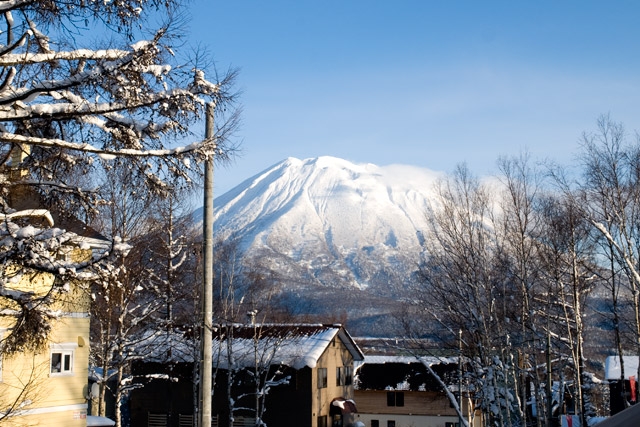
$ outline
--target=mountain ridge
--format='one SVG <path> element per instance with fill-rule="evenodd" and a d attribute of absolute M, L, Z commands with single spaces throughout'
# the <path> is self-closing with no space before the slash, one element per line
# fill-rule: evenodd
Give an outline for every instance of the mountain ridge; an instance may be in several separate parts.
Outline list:
<path fill-rule="evenodd" d="M 326 298 L 332 299 L 331 308 L 346 311 L 351 318 L 357 312 L 371 311 L 367 304 L 390 304 L 389 298 L 401 300 L 403 292 L 413 278 L 425 246 L 424 232 L 428 229 L 427 212 L 433 205 L 435 183 L 442 175 L 431 170 L 405 165 L 378 166 L 370 163 L 358 164 L 334 157 L 325 156 L 301 160 L 290 157 L 262 171 L 214 200 L 214 227 L 216 238 L 237 239 L 245 260 L 250 260 L 252 267 L 277 273 L 282 293 L 290 295 L 296 301 L 317 301 L 320 306 Z M 385 308 L 380 307 L 375 314 L 381 313 Z"/>
<path fill-rule="evenodd" d="M 380 236 L 380 229 L 389 230 L 391 221 L 408 221 L 414 230 L 423 229 L 426 223 L 424 216 L 433 195 L 432 191 L 426 191 L 440 175 L 434 172 L 416 167 L 394 165 L 383 168 L 372 164 L 355 164 L 342 159 L 325 156 L 303 160 L 289 158 L 266 169 L 215 199 L 214 225 L 218 234 L 226 235 L 241 230 L 243 235 L 277 226 L 284 227 L 292 226 L 297 228 L 287 230 L 305 237 L 309 231 L 315 236 L 319 230 L 310 230 L 309 225 L 314 223 L 324 231 L 329 231 L 339 245 L 347 244 L 353 230 L 358 230 L 357 235 L 368 234 L 368 242 L 378 242 L 386 240 Z M 381 205 L 393 210 L 380 212 Z M 335 221 L 336 217 L 342 218 L 341 222 Z"/>

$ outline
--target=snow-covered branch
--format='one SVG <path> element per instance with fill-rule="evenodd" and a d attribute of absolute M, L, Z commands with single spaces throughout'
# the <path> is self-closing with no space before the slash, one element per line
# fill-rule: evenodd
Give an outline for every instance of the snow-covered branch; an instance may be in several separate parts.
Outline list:
<path fill-rule="evenodd" d="M 423 364 L 432 376 L 438 383 L 447 396 L 449 400 L 450 404 L 454 409 L 465 427 L 470 427 L 466 418 L 465 418 L 459 403 L 460 403 L 456 397 L 451 391 L 450 389 L 433 369 L 430 361 L 424 358 L 418 358 L 422 364 Z"/>
<path fill-rule="evenodd" d="M 0 141 L 10 143 L 20 143 L 46 147 L 54 147 L 95 154 L 99 155 L 106 160 L 121 156 L 134 157 L 167 157 L 179 155 L 200 150 L 207 146 L 208 141 L 206 140 L 189 144 L 185 146 L 163 149 L 142 150 L 128 149 L 115 150 L 101 149 L 86 143 L 74 143 L 59 139 L 44 138 L 23 136 L 5 132 L 0 132 Z"/>
<path fill-rule="evenodd" d="M 84 49 L 78 49 L 70 51 L 52 51 L 44 53 L 21 53 L 0 55 L 0 67 L 5 67 L 21 65 L 31 65 L 46 62 L 66 60 L 69 61 L 80 61 L 84 60 L 89 61 L 106 60 L 111 61 L 124 58 L 132 52 L 120 49 L 100 49 L 96 50 Z"/>
<path fill-rule="evenodd" d="M 631 274 L 636 284 L 640 285 L 640 273 L 636 267 L 636 265 L 627 252 L 621 248 L 618 242 L 611 234 L 604 224 L 595 220 L 591 220 L 591 223 L 616 250 L 618 254 L 623 261 L 628 270 Z"/>
<path fill-rule="evenodd" d="M 0 2 L 0 12 L 3 13 L 14 10 L 36 3 L 36 0 L 4 0 Z"/>

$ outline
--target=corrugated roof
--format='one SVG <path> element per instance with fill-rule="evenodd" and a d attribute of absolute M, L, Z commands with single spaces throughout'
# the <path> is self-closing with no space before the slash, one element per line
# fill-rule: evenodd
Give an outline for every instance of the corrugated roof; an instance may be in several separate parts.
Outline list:
<path fill-rule="evenodd" d="M 236 324 L 230 327 L 219 328 L 214 332 L 213 353 L 214 365 L 227 370 L 231 364 L 236 367 L 253 367 L 257 362 L 260 366 L 283 365 L 298 369 L 305 367 L 313 368 L 334 338 L 338 337 L 356 361 L 363 360 L 364 356 L 346 330 L 340 325 L 314 324 L 267 324 L 245 325 Z M 140 348 L 152 348 L 152 352 L 141 351 L 147 354 L 144 360 L 155 361 L 166 361 L 168 356 L 172 361 L 193 361 L 193 347 L 196 342 L 191 342 L 181 334 L 169 334 L 160 332 L 148 334 Z"/>
<path fill-rule="evenodd" d="M 214 352 L 220 355 L 218 366 L 227 369 L 229 362 L 233 362 L 236 366 L 249 367 L 255 364 L 256 358 L 262 366 L 269 365 L 283 365 L 299 369 L 306 367 L 314 368 L 318 361 L 333 339 L 337 336 L 347 348 L 355 360 L 361 360 L 363 356 L 359 349 L 344 328 L 340 325 L 314 324 L 260 324 L 256 325 L 234 325 L 231 353 L 233 358 L 228 359 L 229 349 L 226 344 L 227 334 L 223 332 L 221 340 L 214 337 Z"/>

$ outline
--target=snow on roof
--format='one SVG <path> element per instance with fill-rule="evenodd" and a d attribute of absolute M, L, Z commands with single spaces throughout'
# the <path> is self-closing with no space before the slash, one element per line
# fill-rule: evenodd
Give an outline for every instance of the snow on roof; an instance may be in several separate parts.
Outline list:
<path fill-rule="evenodd" d="M 87 423 L 87 427 L 98 427 L 113 426 L 115 425 L 115 421 L 105 417 L 99 416 L 87 415 L 86 419 Z"/>
<path fill-rule="evenodd" d="M 182 331 L 176 330 L 172 331 L 147 329 L 142 332 L 141 336 L 133 340 L 134 344 L 131 352 L 135 353 L 137 358 L 149 362 L 157 362 L 161 363 L 170 362 L 193 362 L 195 357 L 199 352 L 199 345 L 197 341 L 189 337 L 192 331 Z"/>
<path fill-rule="evenodd" d="M 364 358 L 363 364 L 384 364 L 395 363 L 399 364 L 422 363 L 426 363 L 430 365 L 445 364 L 458 364 L 458 360 L 457 357 L 447 357 L 425 356 L 407 356 L 385 355 L 366 355 Z"/>
<path fill-rule="evenodd" d="M 218 366 L 227 369 L 230 361 L 236 366 L 249 367 L 254 365 L 257 357 L 261 366 L 276 365 L 283 365 L 291 367 L 297 370 L 305 367 L 314 368 L 324 352 L 336 336 L 345 344 L 355 360 L 362 360 L 362 354 L 351 338 L 341 325 L 307 324 L 264 324 L 255 326 L 238 325 L 233 328 L 230 352 L 227 344 L 226 335 L 219 339 L 214 339 L 214 350 L 220 357 Z"/>
<path fill-rule="evenodd" d="M 607 356 L 605 363 L 605 380 L 619 380 L 622 375 L 620 361 L 620 356 Z M 639 361 L 639 356 L 623 356 L 624 370 L 624 378 L 628 379 L 632 376 L 637 376 Z"/>
<path fill-rule="evenodd" d="M 261 366 L 283 365 L 298 369 L 305 367 L 314 368 L 325 350 L 336 337 L 341 340 L 356 361 L 364 359 L 362 353 L 345 329 L 340 325 L 310 324 L 271 324 L 241 325 L 237 324 L 230 327 L 219 328 L 214 332 L 213 351 L 214 365 L 225 370 L 231 365 L 237 368 L 254 366 L 256 362 Z M 143 358 L 147 361 L 164 361 L 168 358 L 174 361 L 192 362 L 197 343 L 178 333 L 168 334 L 164 332 L 153 333 L 147 332 L 147 337 L 140 342 L 138 353 L 145 354 Z"/>
<path fill-rule="evenodd" d="M 355 367 L 356 371 L 365 365 L 401 364 L 427 364 L 431 366 L 442 364 L 458 364 L 458 358 L 456 357 L 416 356 L 381 355 L 365 355 L 363 359 L 359 361 L 356 360 Z"/>

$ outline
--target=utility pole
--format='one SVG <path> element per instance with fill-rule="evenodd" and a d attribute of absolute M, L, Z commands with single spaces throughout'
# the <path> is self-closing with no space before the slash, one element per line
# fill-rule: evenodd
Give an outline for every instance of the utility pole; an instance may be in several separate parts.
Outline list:
<path fill-rule="evenodd" d="M 463 412 L 462 405 L 463 404 L 462 397 L 462 386 L 463 382 L 462 375 L 463 375 L 462 368 L 462 329 L 459 329 L 458 336 L 458 341 L 459 345 L 458 352 L 458 390 L 459 420 L 458 427 L 463 427 L 462 416 L 462 410 Z"/>
<path fill-rule="evenodd" d="M 213 291 L 213 180 L 215 143 L 205 159 L 204 184 L 203 231 L 203 265 L 202 304 L 201 345 L 201 353 L 199 403 L 199 427 L 210 427 L 212 422 L 212 377 Z M 206 110 L 205 139 L 210 145 L 214 137 L 214 111 L 215 107 L 213 103 L 207 103 Z"/>

